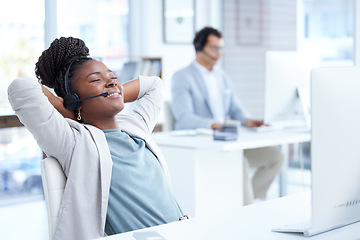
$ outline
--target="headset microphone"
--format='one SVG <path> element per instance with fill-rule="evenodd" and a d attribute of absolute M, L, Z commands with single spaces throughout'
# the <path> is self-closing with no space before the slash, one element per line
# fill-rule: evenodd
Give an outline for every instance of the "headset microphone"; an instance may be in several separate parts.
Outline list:
<path fill-rule="evenodd" d="M 207 56 L 214 61 L 215 61 L 219 60 L 217 58 L 212 56 L 209 54 L 204 50 L 201 51 Z"/>
<path fill-rule="evenodd" d="M 80 102 L 86 100 L 98 97 L 110 95 L 109 94 L 108 92 L 104 92 L 104 93 L 97 95 L 85 98 L 79 99 L 79 98 L 76 93 L 72 93 L 65 96 L 64 99 L 64 107 L 69 110 L 75 110 L 80 106 Z"/>
<path fill-rule="evenodd" d="M 102 96 L 106 96 L 110 94 L 108 92 L 104 92 L 104 93 L 97 95 L 85 98 L 83 98 L 76 101 L 82 101 L 94 98 Z"/>

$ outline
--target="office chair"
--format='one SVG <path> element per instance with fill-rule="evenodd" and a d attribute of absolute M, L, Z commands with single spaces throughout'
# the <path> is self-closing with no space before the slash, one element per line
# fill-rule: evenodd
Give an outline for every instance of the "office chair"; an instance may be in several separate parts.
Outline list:
<path fill-rule="evenodd" d="M 41 171 L 43 187 L 47 210 L 48 222 L 49 235 L 49 239 L 53 239 L 55 230 L 57 225 L 59 211 L 62 197 L 66 182 L 66 177 L 59 162 L 53 157 L 48 157 L 41 161 Z"/>
<path fill-rule="evenodd" d="M 164 104 L 164 118 L 163 131 L 170 131 L 174 130 L 174 119 L 171 107 L 171 102 L 169 101 L 165 101 Z"/>

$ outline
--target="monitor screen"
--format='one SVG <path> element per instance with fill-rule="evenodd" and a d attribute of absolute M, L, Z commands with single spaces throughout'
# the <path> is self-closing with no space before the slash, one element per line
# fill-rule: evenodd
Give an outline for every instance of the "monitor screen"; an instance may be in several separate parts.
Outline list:
<path fill-rule="evenodd" d="M 269 51 L 266 53 L 265 84 L 265 101 L 264 106 L 265 110 L 264 115 L 264 119 L 265 123 L 272 123 L 277 121 L 290 120 L 307 120 L 306 118 L 309 113 L 309 108 L 310 96 L 309 92 L 310 80 L 310 74 L 311 70 L 315 65 L 306 60 L 307 59 L 295 51 Z M 306 115 L 304 115 L 304 109 L 307 109 Z"/>
<path fill-rule="evenodd" d="M 360 220 L 360 149 L 359 145 L 360 141 L 360 110 L 359 106 L 360 100 L 360 68 L 351 67 L 345 68 L 323 68 L 315 69 L 312 73 L 311 91 L 312 123 L 311 157 L 312 171 L 312 184 L 313 204 L 312 208 L 313 222 L 313 227 L 338 226 L 351 223 Z"/>

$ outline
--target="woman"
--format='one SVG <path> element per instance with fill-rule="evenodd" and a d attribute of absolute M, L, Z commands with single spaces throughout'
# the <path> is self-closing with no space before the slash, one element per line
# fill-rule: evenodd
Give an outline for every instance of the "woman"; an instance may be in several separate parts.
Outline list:
<path fill-rule="evenodd" d="M 16 79 L 8 88 L 9 101 L 20 120 L 33 135 L 46 155 L 55 157 L 60 163 L 68 179 L 62 200 L 54 239 L 89 239 L 103 236 L 104 232 L 108 235 L 166 223 L 180 219 L 183 215 L 170 189 L 168 170 L 162 155 L 150 135 L 155 125 L 162 101 L 162 80 L 157 77 L 140 77 L 122 85 L 113 73 L 104 64 L 89 57 L 89 50 L 81 39 L 63 37 L 54 40 L 49 48 L 43 52 L 36 64 L 35 73 L 41 84 L 54 89 L 57 98 L 34 80 L 27 78 Z M 138 100 L 131 114 L 118 114 L 124 107 L 124 102 L 128 102 Z M 69 102 L 67 95 L 75 94 L 75 100 L 72 95 Z"/>

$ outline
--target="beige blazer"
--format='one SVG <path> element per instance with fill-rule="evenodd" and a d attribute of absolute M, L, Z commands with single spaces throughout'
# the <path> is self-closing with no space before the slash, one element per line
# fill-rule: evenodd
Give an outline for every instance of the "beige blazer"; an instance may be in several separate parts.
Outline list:
<path fill-rule="evenodd" d="M 105 136 L 101 130 L 93 126 L 79 123 L 70 119 L 65 119 L 49 102 L 47 98 L 42 92 L 41 88 L 36 80 L 29 78 L 18 78 L 13 81 L 8 88 L 8 97 L 12 107 L 19 119 L 32 134 L 43 151 L 49 156 L 55 157 L 60 163 L 67 177 L 67 181 L 59 213 L 59 219 L 54 239 L 64 239 L 69 240 L 90 239 L 103 236 L 104 232 L 112 170 L 112 162 Z M 140 91 L 135 105 L 130 115 L 120 114 L 117 118 L 121 129 L 131 135 L 139 137 L 145 140 L 147 145 L 157 157 L 170 184 L 168 169 L 162 154 L 150 135 L 156 123 L 162 103 L 163 81 L 157 77 L 140 77 Z"/>

